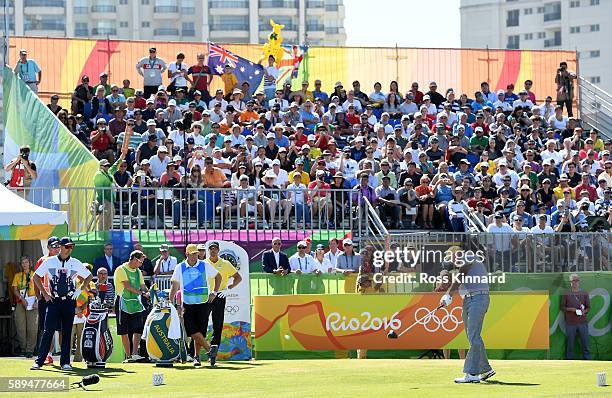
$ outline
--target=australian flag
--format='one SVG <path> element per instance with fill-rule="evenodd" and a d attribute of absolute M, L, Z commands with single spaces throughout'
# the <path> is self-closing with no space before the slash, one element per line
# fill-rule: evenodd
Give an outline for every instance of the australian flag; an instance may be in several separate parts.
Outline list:
<path fill-rule="evenodd" d="M 214 43 L 210 43 L 209 48 L 208 66 L 212 74 L 221 75 L 224 71 L 224 67 L 227 63 L 232 66 L 232 70 L 238 81 L 239 87 L 244 82 L 250 83 L 250 93 L 252 95 L 256 91 L 260 84 L 263 77 L 263 69 L 262 65 L 257 64 L 239 56 Z"/>

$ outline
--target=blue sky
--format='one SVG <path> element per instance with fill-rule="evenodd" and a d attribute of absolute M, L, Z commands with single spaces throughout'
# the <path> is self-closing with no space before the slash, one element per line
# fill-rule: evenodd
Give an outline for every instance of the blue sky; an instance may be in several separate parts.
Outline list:
<path fill-rule="evenodd" d="M 348 46 L 359 46 L 374 47 L 378 46 L 391 47 L 397 45 L 401 47 L 460 47 L 460 27 L 459 0 L 344 0 L 345 10 L 345 26 Z"/>

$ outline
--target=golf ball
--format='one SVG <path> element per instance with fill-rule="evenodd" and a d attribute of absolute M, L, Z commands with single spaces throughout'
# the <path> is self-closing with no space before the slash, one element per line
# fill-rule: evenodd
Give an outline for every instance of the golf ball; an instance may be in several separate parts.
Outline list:
<path fill-rule="evenodd" d="M 289 341 L 291 337 L 287 334 L 285 334 L 284 337 L 284 339 L 288 341 L 288 339 Z"/>

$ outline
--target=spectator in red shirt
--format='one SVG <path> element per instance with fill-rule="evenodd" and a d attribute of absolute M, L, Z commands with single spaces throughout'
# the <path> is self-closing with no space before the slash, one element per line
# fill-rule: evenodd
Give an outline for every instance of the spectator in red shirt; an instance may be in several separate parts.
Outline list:
<path fill-rule="evenodd" d="M 134 107 L 140 109 L 145 109 L 146 107 L 146 100 L 147 100 L 144 96 L 143 90 L 137 89 L 135 92 L 135 103 Z"/>
<path fill-rule="evenodd" d="M 328 192 L 331 187 L 325 180 L 326 173 L 325 170 L 320 169 L 316 171 L 316 179 L 307 186 L 310 191 L 310 199 L 313 211 L 313 219 L 317 217 L 324 208 L 327 207 L 327 214 L 331 214 L 332 210 L 332 205 L 329 199 Z M 321 214 L 322 218 L 325 213 Z"/>
<path fill-rule="evenodd" d="M 208 90 L 210 82 L 212 81 L 212 76 L 209 69 L 207 65 L 204 64 L 205 59 L 205 55 L 202 53 L 197 53 L 197 64 L 192 66 L 188 68 L 187 74 L 191 76 L 190 82 L 192 82 L 190 92 L 197 90 L 202 94 L 202 99 L 207 105 L 211 99 L 212 99 Z"/>
<path fill-rule="evenodd" d="M 126 125 L 125 114 L 125 110 L 120 108 L 115 108 L 114 113 L 115 117 L 109 121 L 108 128 L 113 137 L 117 137 L 121 132 L 125 132 Z"/>
<path fill-rule="evenodd" d="M 111 148 L 115 141 L 110 131 L 107 127 L 106 120 L 100 117 L 96 122 L 96 130 L 93 130 L 90 136 L 92 154 L 98 159 L 107 159 L 112 165 L 114 162 L 114 153 Z"/>
<path fill-rule="evenodd" d="M 590 182 L 591 177 L 587 174 L 582 174 L 582 181 L 580 185 L 576 186 L 575 190 L 575 194 L 577 198 L 581 197 L 581 192 L 586 190 L 589 194 L 589 200 L 594 203 L 598 198 L 596 188 L 591 185 Z"/>
<path fill-rule="evenodd" d="M 410 92 L 413 94 L 413 102 L 420 106 L 422 104 L 424 93 L 418 90 L 419 86 L 417 82 L 413 82 L 411 86 Z"/>
<path fill-rule="evenodd" d="M 294 136 L 296 140 L 295 147 L 300 148 L 308 143 L 308 137 L 304 134 L 304 130 L 305 128 L 303 123 L 298 123 L 296 126 L 296 132 L 291 136 Z"/>
<path fill-rule="evenodd" d="M 473 131 L 475 131 L 476 127 L 480 127 L 483 129 L 484 135 L 488 135 L 489 133 L 489 126 L 484 121 L 484 114 L 483 114 L 479 112 L 476 116 L 476 120 L 475 122 L 471 124 L 472 130 Z"/>
<path fill-rule="evenodd" d="M 361 122 L 359 115 L 355 112 L 355 108 L 353 104 L 350 104 L 344 118 L 345 123 L 349 126 L 352 126 Z"/>

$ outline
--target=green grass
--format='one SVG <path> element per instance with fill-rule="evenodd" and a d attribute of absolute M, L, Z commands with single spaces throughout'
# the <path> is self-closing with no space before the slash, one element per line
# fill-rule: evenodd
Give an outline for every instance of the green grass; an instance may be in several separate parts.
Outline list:
<path fill-rule="evenodd" d="M 576 361 L 491 361 L 498 374 L 487 383 L 459 385 L 453 384 L 453 378 L 461 375 L 463 361 L 457 360 L 376 360 L 332 359 L 328 360 L 290 360 L 238 362 L 220 362 L 216 368 L 193 368 L 190 364 L 178 365 L 173 368 L 157 368 L 151 364 L 109 364 L 106 369 L 95 371 L 87 369 L 80 363 L 70 375 L 70 382 L 76 381 L 86 374 L 99 373 L 101 377 L 100 383 L 92 386 L 88 392 L 76 390 L 70 393 L 41 393 L 29 394 L 34 398 L 46 396 L 95 397 L 117 398 L 130 397 L 171 397 L 175 398 L 194 397 L 363 397 L 453 397 L 612 397 L 612 387 L 596 387 L 596 372 L 607 372 L 609 382 L 612 375 L 612 362 Z M 65 374 L 56 367 L 45 367 L 39 371 L 29 371 L 31 361 L 18 359 L 0 359 L 0 376 L 57 376 Z M 165 385 L 152 387 L 152 373 L 165 373 Z M 14 398 L 28 394 L 11 394 Z"/>

